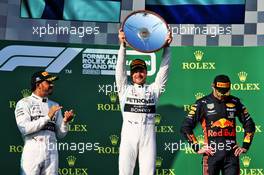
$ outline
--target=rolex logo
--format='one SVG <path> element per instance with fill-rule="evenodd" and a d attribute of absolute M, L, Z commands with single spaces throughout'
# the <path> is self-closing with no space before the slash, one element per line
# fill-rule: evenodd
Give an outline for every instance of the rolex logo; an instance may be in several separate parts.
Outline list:
<path fill-rule="evenodd" d="M 195 96 L 196 100 L 197 100 L 205 96 L 203 93 L 199 92 L 195 94 Z"/>
<path fill-rule="evenodd" d="M 21 92 L 21 93 L 24 98 L 27 97 L 31 95 L 31 91 L 28 89 L 23 89 Z"/>
<path fill-rule="evenodd" d="M 156 166 L 157 168 L 161 167 L 163 159 L 162 157 L 156 157 Z"/>
<path fill-rule="evenodd" d="M 116 145 L 117 145 L 119 138 L 117 135 L 112 135 L 108 138 L 110 138 L 111 144 L 115 146 Z"/>
<path fill-rule="evenodd" d="M 198 50 L 199 51 L 195 51 L 194 54 L 195 57 L 197 61 L 201 61 L 203 57 L 204 53 L 202 51 Z"/>
<path fill-rule="evenodd" d="M 117 101 L 117 96 L 118 98 L 117 92 L 112 92 L 109 94 L 110 100 L 113 104 L 114 103 Z"/>
<path fill-rule="evenodd" d="M 231 90 L 240 91 L 259 91 L 261 89 L 260 85 L 262 85 L 258 82 L 252 83 L 254 82 L 246 82 L 248 77 L 247 77 L 248 75 L 249 74 L 244 71 L 239 71 L 241 72 L 237 73 L 238 77 L 240 81 L 241 82 L 236 83 L 232 83 L 231 86 Z"/>
<path fill-rule="evenodd" d="M 196 138 L 198 142 L 198 144 L 202 144 L 200 145 L 204 144 L 204 137 L 202 135 L 198 135 L 200 136 L 196 136 L 198 137 Z"/>
<path fill-rule="evenodd" d="M 159 125 L 161 120 L 161 115 L 160 114 L 156 114 L 155 117 L 155 125 Z"/>
<path fill-rule="evenodd" d="M 247 73 L 242 71 L 238 73 L 239 80 L 242 82 L 245 82 L 247 78 Z"/>
<path fill-rule="evenodd" d="M 74 156 L 69 156 L 66 158 L 69 166 L 72 167 L 75 165 L 76 157 Z"/>
<path fill-rule="evenodd" d="M 202 61 L 204 54 L 205 53 L 200 50 L 198 50 L 193 53 L 194 56 L 196 61 L 190 62 L 182 62 L 182 69 L 185 70 L 215 70 L 216 68 L 216 63 L 214 62 L 206 62 Z M 188 57 L 187 59 L 189 59 Z"/>
<path fill-rule="evenodd" d="M 249 167 L 251 159 L 249 156 L 243 156 L 241 159 L 244 167 Z"/>

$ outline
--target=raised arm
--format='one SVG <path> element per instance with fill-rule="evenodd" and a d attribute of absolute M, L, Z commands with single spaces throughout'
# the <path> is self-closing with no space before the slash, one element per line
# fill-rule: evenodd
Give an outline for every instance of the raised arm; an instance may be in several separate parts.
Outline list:
<path fill-rule="evenodd" d="M 119 49 L 117 61 L 116 68 L 115 76 L 116 80 L 117 88 L 119 95 L 119 97 L 122 97 L 123 94 L 126 86 L 127 84 L 127 79 L 126 62 L 126 58 L 125 60 L 126 53 L 126 49 L 125 36 L 123 31 L 119 30 L 119 31 L 120 49 Z"/>
<path fill-rule="evenodd" d="M 164 93 L 166 83 L 168 78 L 169 69 L 171 53 L 169 46 L 172 41 L 172 35 L 170 31 L 166 39 L 166 43 L 163 50 L 162 59 L 159 70 L 156 76 L 154 84 L 154 87 L 157 91 L 157 96 L 158 98 L 163 91 Z"/>
<path fill-rule="evenodd" d="M 160 67 L 155 79 L 154 85 L 155 89 L 158 91 L 157 96 L 158 94 L 158 98 L 163 91 L 164 93 L 166 83 L 168 78 L 169 69 L 170 61 L 170 49 L 169 47 L 165 47 L 163 52 L 162 59 L 162 63 L 161 61 Z"/>

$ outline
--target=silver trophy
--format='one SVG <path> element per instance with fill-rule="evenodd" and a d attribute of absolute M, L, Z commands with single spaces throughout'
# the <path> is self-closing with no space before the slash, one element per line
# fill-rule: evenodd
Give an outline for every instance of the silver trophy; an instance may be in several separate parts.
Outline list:
<path fill-rule="evenodd" d="M 153 52 L 154 52 L 160 49 L 165 45 L 166 41 L 165 41 L 168 34 L 169 30 L 168 26 L 164 19 L 157 14 L 151 11 L 142 10 L 133 12 L 127 16 L 123 23 L 122 28 L 125 34 L 126 40 L 131 47 L 138 51 L 146 53 Z"/>

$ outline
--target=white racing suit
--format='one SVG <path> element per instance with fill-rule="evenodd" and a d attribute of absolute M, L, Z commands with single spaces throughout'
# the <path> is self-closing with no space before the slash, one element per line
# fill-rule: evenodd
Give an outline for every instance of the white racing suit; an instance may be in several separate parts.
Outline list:
<path fill-rule="evenodd" d="M 139 163 L 140 175 L 154 175 L 155 171 L 156 151 L 155 117 L 156 107 L 161 92 L 165 90 L 164 87 L 167 80 L 168 70 L 169 70 L 170 54 L 169 48 L 164 48 L 163 58 L 154 83 L 147 85 L 128 84 L 127 79 L 127 75 L 125 61 L 125 47 L 121 44 L 116 67 L 116 80 L 123 119 L 119 158 L 119 175 L 133 175 L 134 168 L 138 154 L 139 158 Z"/>
<path fill-rule="evenodd" d="M 56 112 L 54 117 L 51 121 L 49 115 L 48 117 L 49 108 L 54 105 L 58 105 L 58 104 L 46 98 L 42 98 L 32 93 L 32 95 L 28 97 L 22 99 L 18 102 L 16 106 L 15 113 L 17 125 L 24 139 L 24 146 L 22 155 L 21 160 L 21 174 L 24 175 L 58 175 L 58 155 L 56 142 L 57 142 L 56 136 L 60 138 L 64 137 L 67 133 L 69 127 L 63 121 L 63 117 L 60 111 Z"/>

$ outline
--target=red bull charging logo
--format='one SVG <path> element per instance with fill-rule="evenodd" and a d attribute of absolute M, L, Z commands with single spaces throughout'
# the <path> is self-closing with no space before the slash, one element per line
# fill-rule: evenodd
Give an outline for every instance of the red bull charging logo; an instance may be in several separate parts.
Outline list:
<path fill-rule="evenodd" d="M 214 122 L 212 122 L 211 127 L 212 128 L 216 127 L 223 128 L 230 127 L 234 127 L 234 122 L 232 121 L 230 121 L 224 118 L 222 118 Z"/>

